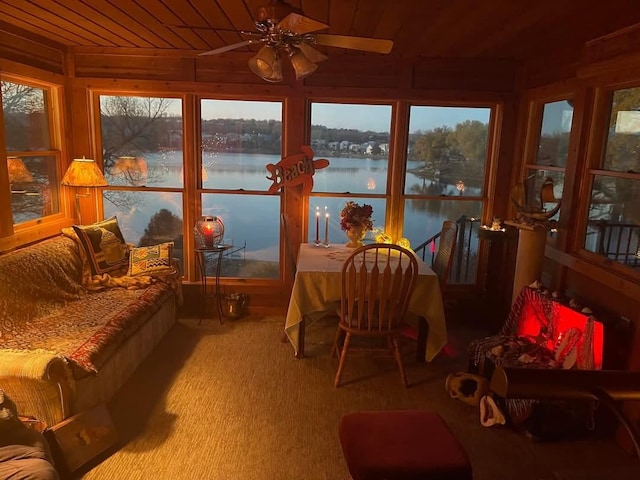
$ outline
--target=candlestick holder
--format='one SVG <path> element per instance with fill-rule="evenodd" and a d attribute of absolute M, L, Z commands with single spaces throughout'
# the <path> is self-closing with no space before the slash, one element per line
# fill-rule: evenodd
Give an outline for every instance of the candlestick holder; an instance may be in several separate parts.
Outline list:
<path fill-rule="evenodd" d="M 321 244 L 319 237 L 319 226 L 320 214 L 319 207 L 316 207 L 316 225 L 315 240 L 314 242 L 316 246 L 320 246 Z"/>
<path fill-rule="evenodd" d="M 329 238 L 329 213 L 325 213 L 325 231 L 324 242 L 321 244 L 326 248 L 330 247 Z"/>

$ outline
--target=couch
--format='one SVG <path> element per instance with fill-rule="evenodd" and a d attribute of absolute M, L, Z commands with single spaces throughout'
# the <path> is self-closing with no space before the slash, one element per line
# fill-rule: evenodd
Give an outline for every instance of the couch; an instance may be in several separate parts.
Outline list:
<path fill-rule="evenodd" d="M 181 301 L 180 273 L 172 263 L 172 274 L 127 276 L 127 265 L 120 264 L 107 273 L 90 274 L 85 249 L 72 229 L 66 229 L 65 233 L 0 256 L 0 386 L 17 404 L 20 415 L 36 418 L 52 426 L 71 416 L 109 400 L 175 323 L 177 307 Z"/>

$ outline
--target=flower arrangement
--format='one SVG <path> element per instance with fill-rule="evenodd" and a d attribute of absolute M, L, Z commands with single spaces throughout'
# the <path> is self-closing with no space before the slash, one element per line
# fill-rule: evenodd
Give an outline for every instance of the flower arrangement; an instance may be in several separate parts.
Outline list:
<path fill-rule="evenodd" d="M 371 219 L 373 209 L 371 205 L 363 204 L 362 206 L 355 202 L 351 201 L 347 201 L 340 214 L 340 223 L 341 229 L 345 231 L 354 226 L 362 226 L 367 231 L 373 230 L 373 223 Z"/>

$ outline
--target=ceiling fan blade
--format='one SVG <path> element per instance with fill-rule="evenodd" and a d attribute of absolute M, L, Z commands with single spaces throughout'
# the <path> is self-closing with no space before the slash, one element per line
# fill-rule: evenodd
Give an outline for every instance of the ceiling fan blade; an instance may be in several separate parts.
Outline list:
<path fill-rule="evenodd" d="M 329 28 L 329 26 L 323 23 L 296 13 L 290 13 L 277 24 L 277 28 L 289 31 L 296 34 L 304 34 Z"/>
<path fill-rule="evenodd" d="M 261 40 L 248 39 L 244 41 L 229 45 L 224 46 L 210 51 L 204 52 L 199 54 L 200 56 L 213 55 L 219 54 L 228 51 L 245 46 L 255 43 L 261 42 Z"/>
<path fill-rule="evenodd" d="M 366 51 L 386 54 L 390 52 L 393 46 L 393 41 L 385 39 L 378 39 L 372 38 L 337 35 L 329 34 L 315 34 L 314 36 L 316 44 L 321 45 Z"/>

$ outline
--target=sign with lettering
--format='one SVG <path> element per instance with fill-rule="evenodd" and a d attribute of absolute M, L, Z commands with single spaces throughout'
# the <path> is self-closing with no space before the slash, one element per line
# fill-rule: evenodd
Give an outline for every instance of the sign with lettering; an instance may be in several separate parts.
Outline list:
<path fill-rule="evenodd" d="M 270 174 L 270 176 L 265 177 L 273 182 L 267 192 L 273 193 L 282 188 L 291 186 L 302 185 L 302 191 L 303 195 L 308 195 L 311 191 L 313 187 L 313 176 L 316 170 L 328 167 L 330 162 L 326 159 L 313 159 L 314 153 L 313 149 L 307 145 L 303 145 L 300 149 L 300 153 L 293 154 L 283 158 L 276 164 L 267 164 L 266 167 Z"/>

